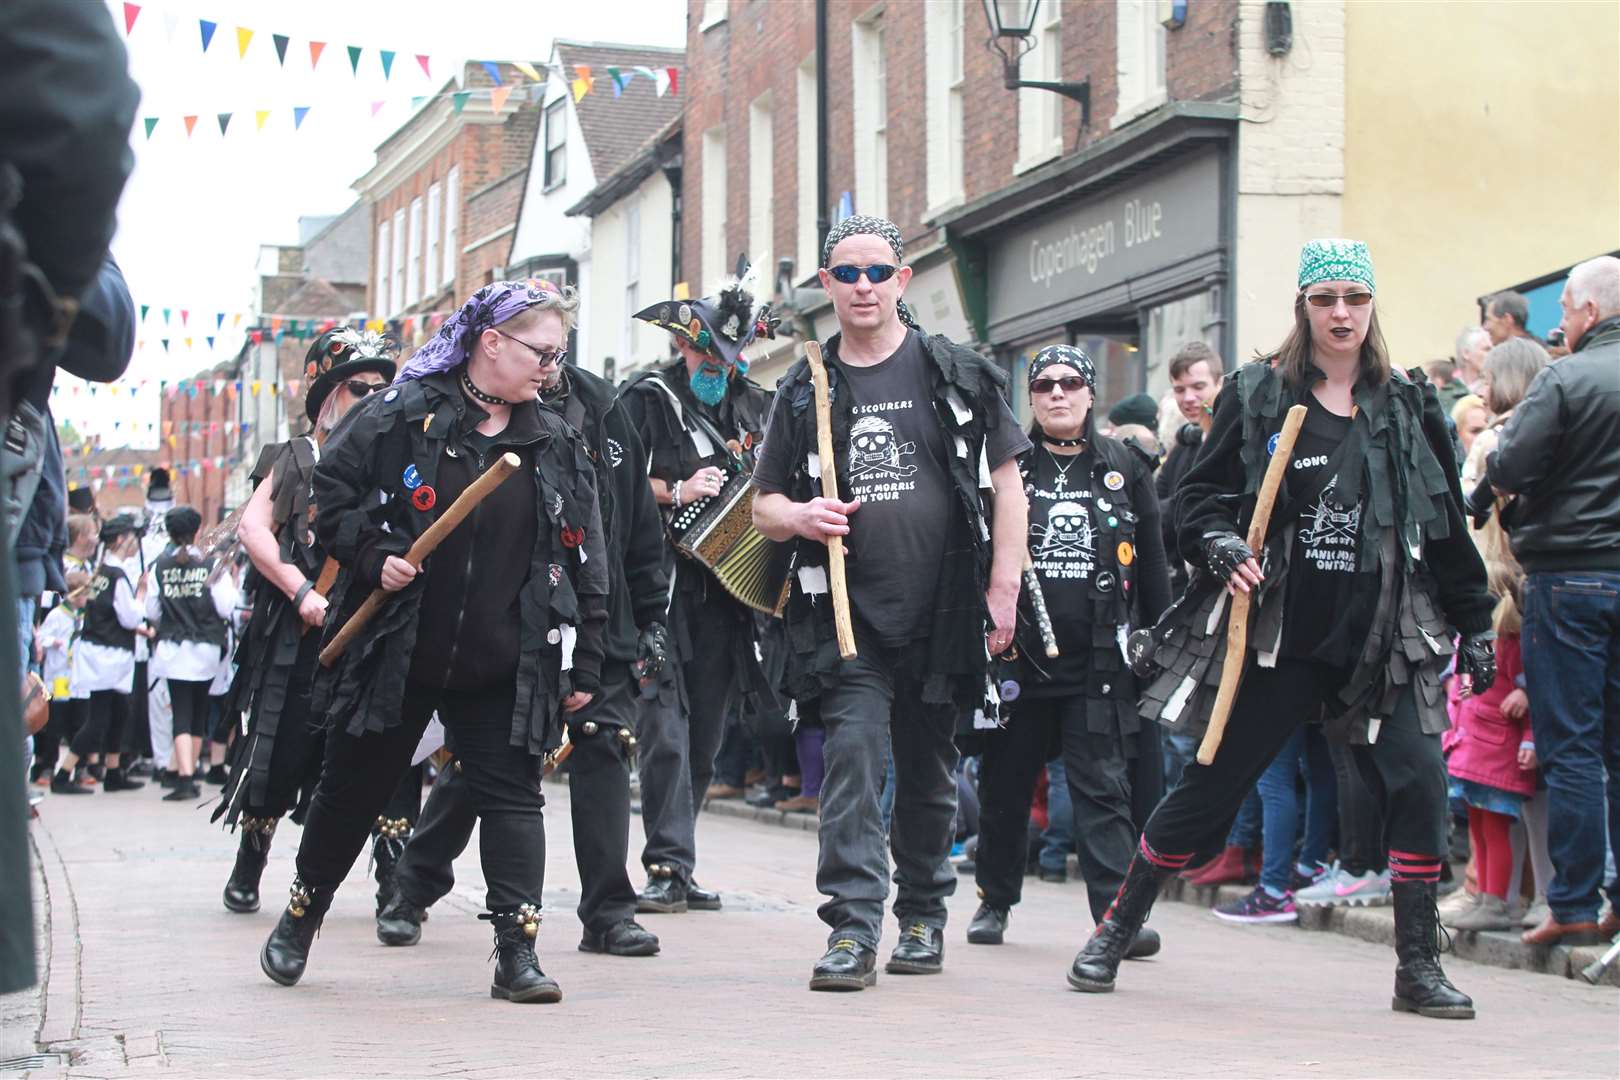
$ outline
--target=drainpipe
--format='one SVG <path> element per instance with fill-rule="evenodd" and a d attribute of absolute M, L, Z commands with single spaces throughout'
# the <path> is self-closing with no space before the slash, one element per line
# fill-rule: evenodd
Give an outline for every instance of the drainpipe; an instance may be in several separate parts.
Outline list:
<path fill-rule="evenodd" d="M 830 199 L 828 169 L 829 124 L 828 105 L 828 0 L 816 0 L 815 16 L 816 52 L 817 168 L 817 258 L 831 227 L 829 216 Z"/>

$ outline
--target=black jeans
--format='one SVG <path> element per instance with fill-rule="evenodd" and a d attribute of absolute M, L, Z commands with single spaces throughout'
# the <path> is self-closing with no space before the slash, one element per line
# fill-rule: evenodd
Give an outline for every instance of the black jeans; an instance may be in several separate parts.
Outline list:
<path fill-rule="evenodd" d="M 129 710 L 129 695 L 111 690 L 100 690 L 91 692 L 85 722 L 71 740 L 70 751 L 82 759 L 92 754 L 120 752 Z"/>
<path fill-rule="evenodd" d="M 1347 871 L 1358 876 L 1370 870 L 1382 873 L 1387 863 L 1384 850 L 1382 821 L 1379 806 L 1361 776 L 1350 747 L 1329 741 L 1328 748 L 1336 776 L 1338 805 L 1338 848 L 1340 864 Z"/>
<path fill-rule="evenodd" d="M 981 827 L 976 859 L 976 881 L 985 904 L 1005 910 L 1019 902 L 1026 861 L 1028 820 L 1036 781 L 1047 760 L 1049 748 L 1061 739 L 1062 757 L 1074 813 L 1073 836 L 1093 918 L 1100 921 L 1124 879 L 1137 837 L 1132 810 L 1132 763 L 1127 758 L 1123 736 L 1088 732 L 1083 700 L 1054 698 L 1020 700 L 1005 730 L 986 737 L 980 772 Z"/>
<path fill-rule="evenodd" d="M 571 814 L 575 852 L 582 885 L 578 914 L 587 931 L 601 933 L 634 914 L 637 895 L 626 870 L 629 832 L 629 756 L 616 730 L 633 726 L 635 704 L 634 685 L 627 676 L 615 680 L 613 671 L 604 670 L 604 686 L 592 703 L 570 718 L 570 739 L 574 748 L 569 758 Z M 476 819 L 471 789 L 459 760 L 440 771 L 396 872 L 396 881 L 406 900 L 425 909 L 450 892 L 454 884 L 453 861 L 467 848 Z M 593 735 L 584 735 L 579 726 L 589 719 L 600 725 Z"/>
<path fill-rule="evenodd" d="M 543 796 L 539 793 L 541 758 L 509 743 L 516 685 L 510 683 L 477 692 L 439 690 L 408 682 L 399 726 L 355 736 L 336 729 L 328 734 L 323 770 L 296 859 L 299 878 L 309 887 L 339 886 L 366 844 L 374 821 L 387 805 L 432 713 L 437 710 L 446 730 L 447 746 L 462 765 L 473 810 L 481 820 L 480 854 L 487 887 L 486 904 L 492 910 L 510 910 L 525 902 L 539 902 L 544 874 Z"/>
<path fill-rule="evenodd" d="M 1222 843 L 1245 796 L 1298 725 L 1315 716 L 1343 682 L 1343 670 L 1308 661 L 1279 659 L 1274 669 L 1251 664 L 1246 673 L 1221 744 L 1211 766 L 1189 763 L 1179 784 L 1151 816 L 1144 834 L 1149 846 L 1166 857 L 1212 851 Z M 1349 747 L 1358 772 L 1381 810 L 1384 826 L 1381 839 L 1383 848 L 1438 858 L 1446 851 L 1447 774 L 1438 736 L 1422 733 L 1411 688 L 1399 700 L 1393 716 L 1383 722 L 1372 745 Z"/>
<path fill-rule="evenodd" d="M 208 732 L 209 704 L 208 697 L 210 681 L 179 680 L 170 678 L 166 680 L 170 695 L 173 716 L 172 736 L 187 736 L 204 737 Z"/>

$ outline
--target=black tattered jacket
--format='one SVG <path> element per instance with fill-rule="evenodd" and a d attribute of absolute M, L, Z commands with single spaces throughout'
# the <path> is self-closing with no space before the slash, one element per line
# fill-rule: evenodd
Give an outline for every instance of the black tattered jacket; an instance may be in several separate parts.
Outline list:
<path fill-rule="evenodd" d="M 535 544 L 527 554 L 490 549 L 474 556 L 516 561 L 526 574 L 519 597 L 517 689 L 509 743 L 540 754 L 556 742 L 560 698 L 572 690 L 595 691 L 599 680 L 609 576 L 593 469 L 580 437 L 559 417 L 536 402 L 515 408 L 499 445 L 522 447 L 529 462 L 524 475 L 505 482 L 534 484 Z M 435 486 L 444 457 L 467 453 L 461 434 L 478 424 L 481 414 L 460 391 L 456 370 L 402 383 L 352 409 L 329 439 L 314 474 L 317 537 L 342 566 L 326 631 L 329 638 L 380 582 L 382 565 L 389 555 L 402 555 L 450 503 L 448 497 L 424 512 L 413 505 L 413 493 Z M 353 734 L 396 727 L 417 640 L 425 582 L 433 574 L 458 573 L 458 567 L 436 565 L 431 556 L 415 581 L 395 594 L 331 670 L 318 673 L 313 704 L 317 711 Z M 572 672 L 561 671 L 565 625 L 576 629 Z"/>

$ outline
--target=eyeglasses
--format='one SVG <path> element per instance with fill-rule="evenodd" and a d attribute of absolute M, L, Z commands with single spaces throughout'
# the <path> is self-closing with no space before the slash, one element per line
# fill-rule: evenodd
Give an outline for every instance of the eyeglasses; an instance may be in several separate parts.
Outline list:
<path fill-rule="evenodd" d="M 888 280 L 897 272 L 898 267 L 886 264 L 873 264 L 864 267 L 848 264 L 829 267 L 829 273 L 838 281 L 845 284 L 855 284 L 864 272 L 870 282 L 877 284 Z"/>
<path fill-rule="evenodd" d="M 1373 293 L 1366 291 L 1357 291 L 1345 294 L 1325 293 L 1310 293 L 1305 295 L 1305 300 L 1313 306 L 1320 308 L 1333 308 L 1341 298 L 1349 306 L 1354 307 L 1365 306 L 1373 300 Z"/>
<path fill-rule="evenodd" d="M 1087 386 L 1085 380 L 1078 376 L 1065 376 L 1060 378 L 1039 377 L 1031 382 L 1029 388 L 1032 395 L 1046 395 L 1051 393 L 1055 387 L 1061 387 L 1065 393 L 1074 394 Z"/>
<path fill-rule="evenodd" d="M 567 355 L 567 349 L 551 350 L 543 350 L 496 328 L 493 328 L 497 334 L 514 341 L 528 349 L 534 354 L 540 366 L 544 367 L 562 363 Z"/>
<path fill-rule="evenodd" d="M 343 384 L 356 399 L 367 397 L 371 392 L 385 389 L 389 384 L 385 382 L 374 383 L 359 379 L 345 380 Z"/>

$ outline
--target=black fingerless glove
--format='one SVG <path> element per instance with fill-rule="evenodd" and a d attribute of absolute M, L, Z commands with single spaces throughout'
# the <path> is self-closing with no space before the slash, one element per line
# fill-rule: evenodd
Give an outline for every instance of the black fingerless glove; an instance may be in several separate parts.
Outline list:
<path fill-rule="evenodd" d="M 1466 500 L 1466 509 L 1471 517 L 1475 529 L 1483 528 L 1495 506 L 1495 493 L 1489 481 L 1482 478 L 1469 494 Z"/>
<path fill-rule="evenodd" d="M 1222 532 L 1204 533 L 1203 542 L 1204 563 L 1209 572 L 1224 582 L 1245 562 L 1254 557 L 1254 553 L 1243 539 L 1234 534 Z"/>
<path fill-rule="evenodd" d="M 635 664 L 638 679 L 644 681 L 656 681 L 668 661 L 668 632 L 662 624 L 654 622 L 648 624 L 641 632 L 638 642 L 637 658 Z"/>
<path fill-rule="evenodd" d="M 1496 679 L 1496 661 L 1494 649 L 1496 635 L 1492 630 L 1477 634 L 1464 634 L 1459 641 L 1456 663 L 1457 674 L 1468 674 L 1471 679 L 1471 692 L 1477 695 L 1488 691 Z"/>

